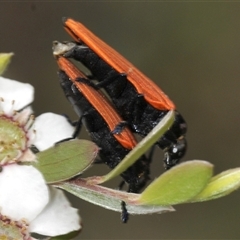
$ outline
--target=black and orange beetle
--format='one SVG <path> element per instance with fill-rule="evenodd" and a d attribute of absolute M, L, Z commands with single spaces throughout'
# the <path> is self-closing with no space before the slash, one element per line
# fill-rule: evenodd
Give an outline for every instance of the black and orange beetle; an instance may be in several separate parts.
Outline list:
<path fill-rule="evenodd" d="M 107 98 L 99 91 L 83 82 L 89 81 L 85 75 L 80 71 L 67 59 L 57 55 L 57 62 L 60 69 L 59 73 L 60 83 L 65 95 L 72 105 L 75 111 L 80 118 L 80 119 L 86 127 L 92 140 L 100 147 L 99 155 L 102 161 L 111 168 L 115 168 L 122 159 L 136 146 L 137 142 L 135 138 L 128 127 L 122 119 L 117 113 Z M 150 172 L 150 165 L 151 159 L 143 155 L 130 167 L 124 172 L 121 175 L 125 182 L 128 183 L 129 187 L 128 191 L 136 193 L 140 192 L 150 178 L 149 176 Z M 125 222 L 128 220 L 128 214 L 124 203 L 122 203 L 122 221 Z"/>
<path fill-rule="evenodd" d="M 67 58 L 72 58 L 79 61 L 89 69 L 94 77 L 99 83 L 96 88 L 102 87 L 105 89 L 122 118 L 128 122 L 133 132 L 137 133 L 143 137 L 147 135 L 161 120 L 169 110 L 175 110 L 175 117 L 175 121 L 171 128 L 160 138 L 157 144 L 164 152 L 164 158 L 165 168 L 168 169 L 177 164 L 184 155 L 187 147 L 185 136 L 187 130 L 187 126 L 185 121 L 178 111 L 176 111 L 174 104 L 162 90 L 152 81 L 121 55 L 116 51 L 96 36 L 82 24 L 71 19 L 64 18 L 64 26 L 68 33 L 73 37 L 76 42 L 65 43 L 65 48 L 63 56 Z"/>

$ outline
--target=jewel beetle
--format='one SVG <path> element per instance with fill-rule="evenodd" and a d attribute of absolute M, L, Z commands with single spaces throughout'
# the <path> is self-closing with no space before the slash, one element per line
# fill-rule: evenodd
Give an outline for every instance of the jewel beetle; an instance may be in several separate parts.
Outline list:
<path fill-rule="evenodd" d="M 187 126 L 185 121 L 179 112 L 175 109 L 175 105 L 161 89 L 157 85 L 141 72 L 132 64 L 116 51 L 96 36 L 82 24 L 69 18 L 63 18 L 64 26 L 67 31 L 73 38 L 76 42 L 70 42 L 65 44 L 65 52 L 63 56 L 68 58 L 72 58 L 80 62 L 90 70 L 94 78 L 99 82 L 96 88 L 103 87 L 106 91 L 122 118 L 130 124 L 132 131 L 144 137 L 159 123 L 169 110 L 175 110 L 175 121 L 171 128 L 160 138 L 157 144 L 164 152 L 164 158 L 165 168 L 168 169 L 177 164 L 184 155 L 187 148 L 187 144 L 185 136 L 187 130 Z"/>
<path fill-rule="evenodd" d="M 88 131 L 91 138 L 101 149 L 99 153 L 101 160 L 111 168 L 116 167 L 119 162 L 136 146 L 137 142 L 129 129 L 108 100 L 101 92 L 84 83 L 84 82 L 89 81 L 85 75 L 80 71 L 66 58 L 59 56 L 57 58 L 57 62 L 60 69 L 59 74 L 60 84 L 66 96 Z M 128 183 L 129 187 L 128 191 L 131 192 L 138 193 L 146 184 L 149 179 L 151 158 L 147 158 L 144 154 L 130 167 L 124 172 L 121 175 L 124 181 Z M 127 210 L 124 202 L 122 205 L 122 221 L 126 222 L 128 218 Z"/>

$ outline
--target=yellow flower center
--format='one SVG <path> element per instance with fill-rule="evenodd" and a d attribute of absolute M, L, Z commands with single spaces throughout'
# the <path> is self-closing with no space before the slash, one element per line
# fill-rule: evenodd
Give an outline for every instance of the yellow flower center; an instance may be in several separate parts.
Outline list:
<path fill-rule="evenodd" d="M 27 222 L 23 220 L 21 221 L 14 221 L 9 218 L 6 216 L 0 214 L 0 240 L 14 240 L 18 239 L 19 240 L 25 240 L 29 239 L 30 236 L 28 230 L 28 226 Z"/>

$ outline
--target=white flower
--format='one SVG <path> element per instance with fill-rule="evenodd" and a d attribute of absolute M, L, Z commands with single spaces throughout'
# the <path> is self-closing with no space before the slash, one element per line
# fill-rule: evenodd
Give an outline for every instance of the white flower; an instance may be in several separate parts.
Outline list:
<path fill-rule="evenodd" d="M 22 239 L 31 239 L 29 234 L 32 232 L 48 236 L 56 236 L 81 229 L 79 216 L 76 209 L 72 208 L 62 191 L 47 186 L 41 173 L 32 166 L 20 165 L 17 163 L 27 161 L 36 161 L 36 157 L 29 148 L 32 145 L 36 146 L 38 150 L 42 151 L 50 147 L 56 142 L 72 136 L 74 129 L 64 117 L 51 113 L 45 113 L 36 118 L 35 123 L 31 108 L 27 107 L 33 102 L 34 90 L 31 85 L 26 84 L 0 77 L 0 165 L 3 169 L 0 173 L 0 239 L 3 228 L 5 233 L 6 226 L 10 225 L 21 232 Z"/>
<path fill-rule="evenodd" d="M 35 154 L 34 156 L 30 150 L 29 147 L 33 145 L 37 147 L 41 151 L 42 151 L 48 148 L 58 141 L 72 136 L 74 129 L 68 122 L 65 117 L 51 113 L 45 113 L 36 118 L 35 123 L 33 114 L 32 116 L 32 111 L 30 107 L 24 108 L 32 103 L 33 99 L 34 91 L 33 87 L 29 84 L 19 82 L 0 77 L 0 124 L 1 128 L 0 137 L 0 165 L 4 165 L 8 163 L 23 161 L 34 161 Z"/>
<path fill-rule="evenodd" d="M 1 214 L 8 217 L 12 220 L 20 222 L 25 222 L 28 228 L 29 232 L 32 232 L 48 236 L 56 236 L 80 229 L 80 219 L 77 213 L 77 209 L 72 208 L 63 193 L 63 192 L 52 187 L 48 188 L 40 172 L 31 166 L 20 166 L 16 164 L 5 166 L 0 176 L 0 198 Z"/>

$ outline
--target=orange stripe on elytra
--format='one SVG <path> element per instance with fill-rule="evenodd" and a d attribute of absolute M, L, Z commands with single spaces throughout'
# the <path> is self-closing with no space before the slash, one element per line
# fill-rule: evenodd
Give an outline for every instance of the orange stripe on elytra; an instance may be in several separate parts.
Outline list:
<path fill-rule="evenodd" d="M 108 45 L 95 35 L 82 24 L 71 19 L 67 19 L 64 24 L 65 24 L 65 28 L 70 35 L 77 41 L 79 40 L 85 44 L 94 52 L 108 64 L 112 67 L 118 72 L 127 74 L 127 78 L 134 86 L 139 94 L 142 94 L 148 103 L 149 103 L 154 107 L 160 110 L 175 110 L 175 105 L 161 89 L 151 80 L 140 71 L 132 64 L 120 54 L 115 50 Z"/>
<path fill-rule="evenodd" d="M 100 92 L 89 86 L 76 80 L 78 78 L 86 78 L 86 76 L 73 65 L 70 61 L 63 57 L 58 57 L 57 62 L 61 70 L 65 72 L 81 93 L 99 113 L 103 118 L 109 127 L 112 132 L 118 124 L 123 121 L 107 99 Z M 118 134 L 113 134 L 114 136 L 121 145 L 128 149 L 131 149 L 135 147 L 137 143 L 134 137 L 128 127 L 124 127 L 122 131 Z"/>

